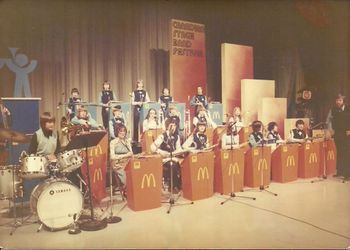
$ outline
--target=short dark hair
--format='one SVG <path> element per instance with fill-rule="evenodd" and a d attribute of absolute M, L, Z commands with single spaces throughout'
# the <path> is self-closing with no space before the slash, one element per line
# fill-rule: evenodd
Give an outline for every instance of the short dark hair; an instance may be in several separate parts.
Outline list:
<path fill-rule="evenodd" d="M 268 125 L 268 131 L 272 131 L 276 125 L 277 126 L 278 126 L 276 122 L 270 122 Z"/>
<path fill-rule="evenodd" d="M 114 129 L 115 137 L 118 137 L 119 132 L 123 131 L 121 130 L 125 130 L 126 134 L 127 133 L 127 129 L 125 125 L 121 123 L 117 123 L 119 124 L 115 124 Z"/>
<path fill-rule="evenodd" d="M 300 119 L 296 121 L 295 125 L 297 128 L 297 126 L 302 124 L 303 126 L 305 124 L 303 120 Z"/>
<path fill-rule="evenodd" d="M 43 129 L 45 129 L 45 124 L 48 122 L 55 122 L 55 118 L 52 116 L 50 112 L 43 112 L 40 116 L 40 127 Z"/>
<path fill-rule="evenodd" d="M 252 122 L 252 126 L 253 132 L 257 132 L 261 129 L 262 125 L 262 122 L 257 120 Z"/>

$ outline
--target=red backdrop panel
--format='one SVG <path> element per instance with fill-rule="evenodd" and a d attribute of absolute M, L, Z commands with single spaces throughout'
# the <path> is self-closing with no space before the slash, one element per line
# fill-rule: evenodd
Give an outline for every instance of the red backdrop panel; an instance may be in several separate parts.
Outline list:
<path fill-rule="evenodd" d="M 190 22 L 172 19 L 170 22 L 170 42 L 171 40 L 170 49 L 170 90 L 172 95 L 177 102 L 183 102 L 189 104 L 189 98 L 196 94 L 198 86 L 202 86 L 205 94 L 206 92 L 206 83 L 207 79 L 206 66 L 205 37 L 205 25 Z"/>

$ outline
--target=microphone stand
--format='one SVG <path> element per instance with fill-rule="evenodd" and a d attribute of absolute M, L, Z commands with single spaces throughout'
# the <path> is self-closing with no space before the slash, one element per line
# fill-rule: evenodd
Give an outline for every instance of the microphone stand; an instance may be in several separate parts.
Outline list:
<path fill-rule="evenodd" d="M 234 193 L 234 178 L 235 174 L 232 174 L 231 177 L 231 191 L 228 198 L 224 201 L 219 204 L 224 205 L 228 200 L 233 201 L 234 198 L 241 198 L 255 200 L 257 199 L 255 197 L 243 196 L 239 196 Z M 230 146 L 231 160 L 233 157 L 233 131 L 231 131 L 230 138 L 231 142 Z M 235 130 L 234 130 L 237 134 L 237 128 L 235 125 Z"/>
<path fill-rule="evenodd" d="M 170 192 L 169 201 L 161 203 L 169 203 L 169 206 L 167 212 L 169 214 L 173 206 L 187 205 L 194 204 L 193 200 L 191 203 L 177 203 L 177 201 L 180 197 L 180 195 L 179 194 L 176 200 L 174 199 L 173 186 L 174 185 L 173 180 L 173 162 L 174 164 L 173 157 L 173 151 L 175 150 L 175 146 L 170 134 L 169 132 L 168 144 L 170 147 Z"/>
<path fill-rule="evenodd" d="M 267 186 L 265 187 L 263 183 L 264 183 L 264 176 L 263 171 L 265 170 L 261 169 L 261 176 L 260 180 L 261 180 L 259 189 L 261 192 L 264 191 L 272 195 L 277 196 L 278 196 L 278 194 L 268 190 L 266 189 L 269 188 L 269 186 Z M 261 143 L 262 150 L 261 155 L 261 159 L 264 159 L 264 151 L 266 147 L 264 146 L 265 144 L 264 138 L 262 138 Z"/>
<path fill-rule="evenodd" d="M 115 216 L 113 214 L 113 199 L 112 194 L 113 194 L 112 175 L 113 173 L 111 164 L 110 163 L 110 132 L 109 128 L 110 114 L 110 105 L 108 105 L 108 110 L 107 114 L 108 120 L 108 127 L 104 129 L 108 130 L 107 131 L 108 144 L 107 147 L 107 169 L 109 169 L 109 174 L 110 194 L 110 214 L 108 218 L 107 219 L 107 223 L 110 224 L 119 223 L 122 219 L 121 217 Z M 119 188 L 122 196 L 123 198 L 123 195 L 121 191 L 121 186 L 119 185 Z M 118 176 L 116 176 L 116 183 L 118 183 L 119 184 L 119 180 L 117 180 Z"/>

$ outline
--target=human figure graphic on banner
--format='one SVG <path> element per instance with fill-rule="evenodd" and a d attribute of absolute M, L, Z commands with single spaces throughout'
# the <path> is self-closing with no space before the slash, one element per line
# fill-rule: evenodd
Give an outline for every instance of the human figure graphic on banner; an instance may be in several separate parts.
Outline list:
<path fill-rule="evenodd" d="M 24 96 L 27 97 L 31 97 L 31 93 L 28 75 L 30 73 L 36 68 L 37 64 L 37 60 L 31 60 L 29 63 L 28 57 L 24 54 L 20 53 L 16 54 L 17 48 L 9 48 L 9 51 L 10 49 L 12 55 L 12 59 L 0 59 L 0 69 L 2 65 L 1 61 L 3 61 L 7 65 L 10 70 L 16 74 L 15 82 L 14 97 L 18 97 L 22 96 L 22 88 L 24 91 Z"/>

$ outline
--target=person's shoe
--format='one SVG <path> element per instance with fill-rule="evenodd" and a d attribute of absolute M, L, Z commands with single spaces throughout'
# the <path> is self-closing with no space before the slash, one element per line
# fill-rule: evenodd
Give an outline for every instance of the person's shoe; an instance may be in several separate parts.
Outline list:
<path fill-rule="evenodd" d="M 349 181 L 350 179 L 350 177 L 348 176 L 346 177 L 344 177 L 344 181 Z"/>
<path fill-rule="evenodd" d="M 340 177 L 340 175 L 338 174 L 334 174 L 333 177 Z"/>

